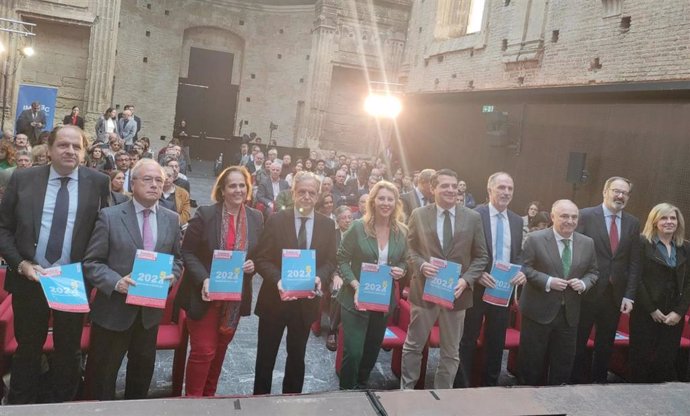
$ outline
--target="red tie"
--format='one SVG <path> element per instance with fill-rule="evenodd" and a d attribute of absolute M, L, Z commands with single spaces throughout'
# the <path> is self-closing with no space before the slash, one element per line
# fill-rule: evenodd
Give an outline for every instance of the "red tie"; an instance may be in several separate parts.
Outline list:
<path fill-rule="evenodd" d="M 616 215 L 611 215 L 611 223 L 609 235 L 610 241 L 611 250 L 612 254 L 615 254 L 619 241 L 618 231 L 616 221 Z"/>
<path fill-rule="evenodd" d="M 226 236 L 225 246 L 225 250 L 233 250 L 235 245 L 236 233 L 234 222 L 234 217 L 231 215 L 229 215 L 228 220 L 228 228 Z"/>

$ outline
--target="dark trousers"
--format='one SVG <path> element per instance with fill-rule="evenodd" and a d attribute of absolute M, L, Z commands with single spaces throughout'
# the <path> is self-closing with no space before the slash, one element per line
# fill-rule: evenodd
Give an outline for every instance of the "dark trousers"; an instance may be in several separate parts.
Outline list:
<path fill-rule="evenodd" d="M 145 399 L 148 393 L 154 370 L 156 354 L 156 342 L 158 330 L 158 325 L 147 329 L 142 326 L 141 312 L 139 312 L 132 326 L 124 331 L 112 331 L 93 323 L 89 355 L 87 365 L 87 382 L 91 399 L 104 400 L 114 400 L 118 372 L 126 352 L 128 359 L 126 375 L 125 399 Z"/>
<path fill-rule="evenodd" d="M 41 402 L 57 402 L 70 401 L 75 397 L 81 378 L 81 352 L 80 343 L 84 318 L 84 314 L 52 311 L 54 351 L 50 360 L 51 392 L 40 392 L 42 397 L 39 398 L 39 379 L 41 368 L 42 349 L 47 337 L 51 311 L 39 286 L 37 283 L 35 293 L 24 293 L 12 295 L 15 335 L 18 345 L 12 360 L 12 375 L 8 398 L 9 404 L 21 404 Z"/>
<path fill-rule="evenodd" d="M 305 369 L 304 362 L 307 342 L 309 335 L 309 329 L 312 322 L 304 322 L 300 313 L 294 312 L 286 316 L 267 318 L 259 317 L 257 353 L 255 371 L 254 395 L 270 394 L 272 385 L 272 375 L 281 340 L 284 332 L 287 327 L 287 356 L 283 382 L 282 393 L 302 393 Z"/>
<path fill-rule="evenodd" d="M 498 379 L 501 370 L 503 351 L 505 344 L 505 334 L 509 319 L 509 308 L 489 304 L 483 301 L 480 296 L 475 296 L 473 307 L 467 310 L 464 322 L 464 332 L 459 346 L 460 360 L 460 365 L 453 384 L 454 388 L 470 386 L 474 355 L 476 350 L 477 341 L 480 335 L 482 325 L 484 321 L 484 347 L 486 359 L 486 364 L 482 375 L 484 386 L 498 386 Z"/>
<path fill-rule="evenodd" d="M 328 335 L 337 335 L 339 326 L 341 322 L 341 306 L 339 302 L 335 299 L 336 294 L 331 294 L 329 309 L 329 328 Z"/>
<path fill-rule="evenodd" d="M 612 285 L 609 285 L 602 296 L 594 302 L 582 302 L 578 330 L 575 359 L 571 381 L 575 383 L 590 383 L 587 374 L 587 343 L 593 326 L 596 331 L 591 367 L 591 380 L 595 383 L 607 383 L 608 368 L 620 316 L 620 306 L 613 303 Z"/>
<path fill-rule="evenodd" d="M 518 358 L 518 363 L 520 384 L 533 386 L 538 385 L 543 381 L 544 369 L 545 364 L 548 365 L 547 384 L 552 385 L 560 385 L 569 382 L 575 355 L 577 327 L 568 325 L 565 315 L 565 308 L 561 307 L 557 315 L 550 324 L 541 324 L 523 315 L 522 320 L 521 335 Z"/>
<path fill-rule="evenodd" d="M 352 311 L 341 307 L 341 315 L 343 327 L 343 358 L 340 373 L 340 389 L 347 390 L 365 388 L 370 374 L 377 360 L 386 329 L 387 316 L 380 312 L 364 312 Z"/>
<path fill-rule="evenodd" d="M 684 324 L 683 318 L 676 326 L 668 326 L 662 323 L 653 322 L 650 314 L 640 308 L 632 310 L 630 324 L 630 340 L 629 363 L 632 381 L 642 383 L 654 383 L 672 381 L 677 379 L 675 363 Z"/>

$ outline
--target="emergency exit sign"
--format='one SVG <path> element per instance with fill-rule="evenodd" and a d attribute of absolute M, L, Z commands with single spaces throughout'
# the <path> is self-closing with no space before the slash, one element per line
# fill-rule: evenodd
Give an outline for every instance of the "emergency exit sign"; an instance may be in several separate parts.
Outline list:
<path fill-rule="evenodd" d="M 489 113 L 494 112 L 494 106 L 492 105 L 483 105 L 482 109 L 482 113 Z"/>

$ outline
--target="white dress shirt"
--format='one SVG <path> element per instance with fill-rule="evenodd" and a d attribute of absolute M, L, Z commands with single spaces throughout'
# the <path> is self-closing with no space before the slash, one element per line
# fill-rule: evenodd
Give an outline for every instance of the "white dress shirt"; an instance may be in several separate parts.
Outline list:
<path fill-rule="evenodd" d="M 157 215 L 158 201 L 153 206 L 149 208 L 152 211 L 149 215 L 149 225 L 150 225 L 153 238 L 153 244 L 155 248 L 157 244 Z M 143 225 L 144 217 L 143 210 L 148 209 L 136 201 L 133 197 L 132 199 L 135 209 L 136 216 L 138 224 L 139 231 L 143 242 Z"/>
<path fill-rule="evenodd" d="M 307 245 L 307 249 L 311 248 L 312 237 L 314 224 L 315 211 L 313 210 L 307 215 L 302 214 L 296 209 L 294 210 L 295 216 L 295 229 L 296 235 L 299 239 L 299 232 L 301 225 L 301 217 L 307 217 L 308 219 L 305 224 L 306 229 Z"/>
<path fill-rule="evenodd" d="M 437 205 L 437 231 L 438 237 L 442 247 L 444 246 L 443 235 L 443 229 L 445 216 L 444 214 L 445 210 Z M 455 207 L 449 209 L 451 223 L 452 235 L 454 235 L 455 231 Z"/>
<path fill-rule="evenodd" d="M 511 236 L 510 225 L 508 220 L 507 209 L 501 212 L 500 212 L 490 203 L 488 203 L 489 208 L 490 218 L 494 261 L 500 261 L 508 263 L 510 262 L 511 246 Z M 499 213 L 503 215 L 503 255 L 501 259 L 496 258 L 497 249 L 496 245 L 497 239 L 497 227 L 498 215 Z"/>

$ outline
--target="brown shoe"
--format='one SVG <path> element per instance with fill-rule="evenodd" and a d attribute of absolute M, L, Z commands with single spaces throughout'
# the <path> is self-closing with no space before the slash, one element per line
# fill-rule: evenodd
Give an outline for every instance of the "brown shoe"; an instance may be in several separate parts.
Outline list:
<path fill-rule="evenodd" d="M 329 351 L 336 351 L 337 349 L 337 339 L 335 334 L 329 334 L 327 338 L 326 345 L 326 346 Z"/>

